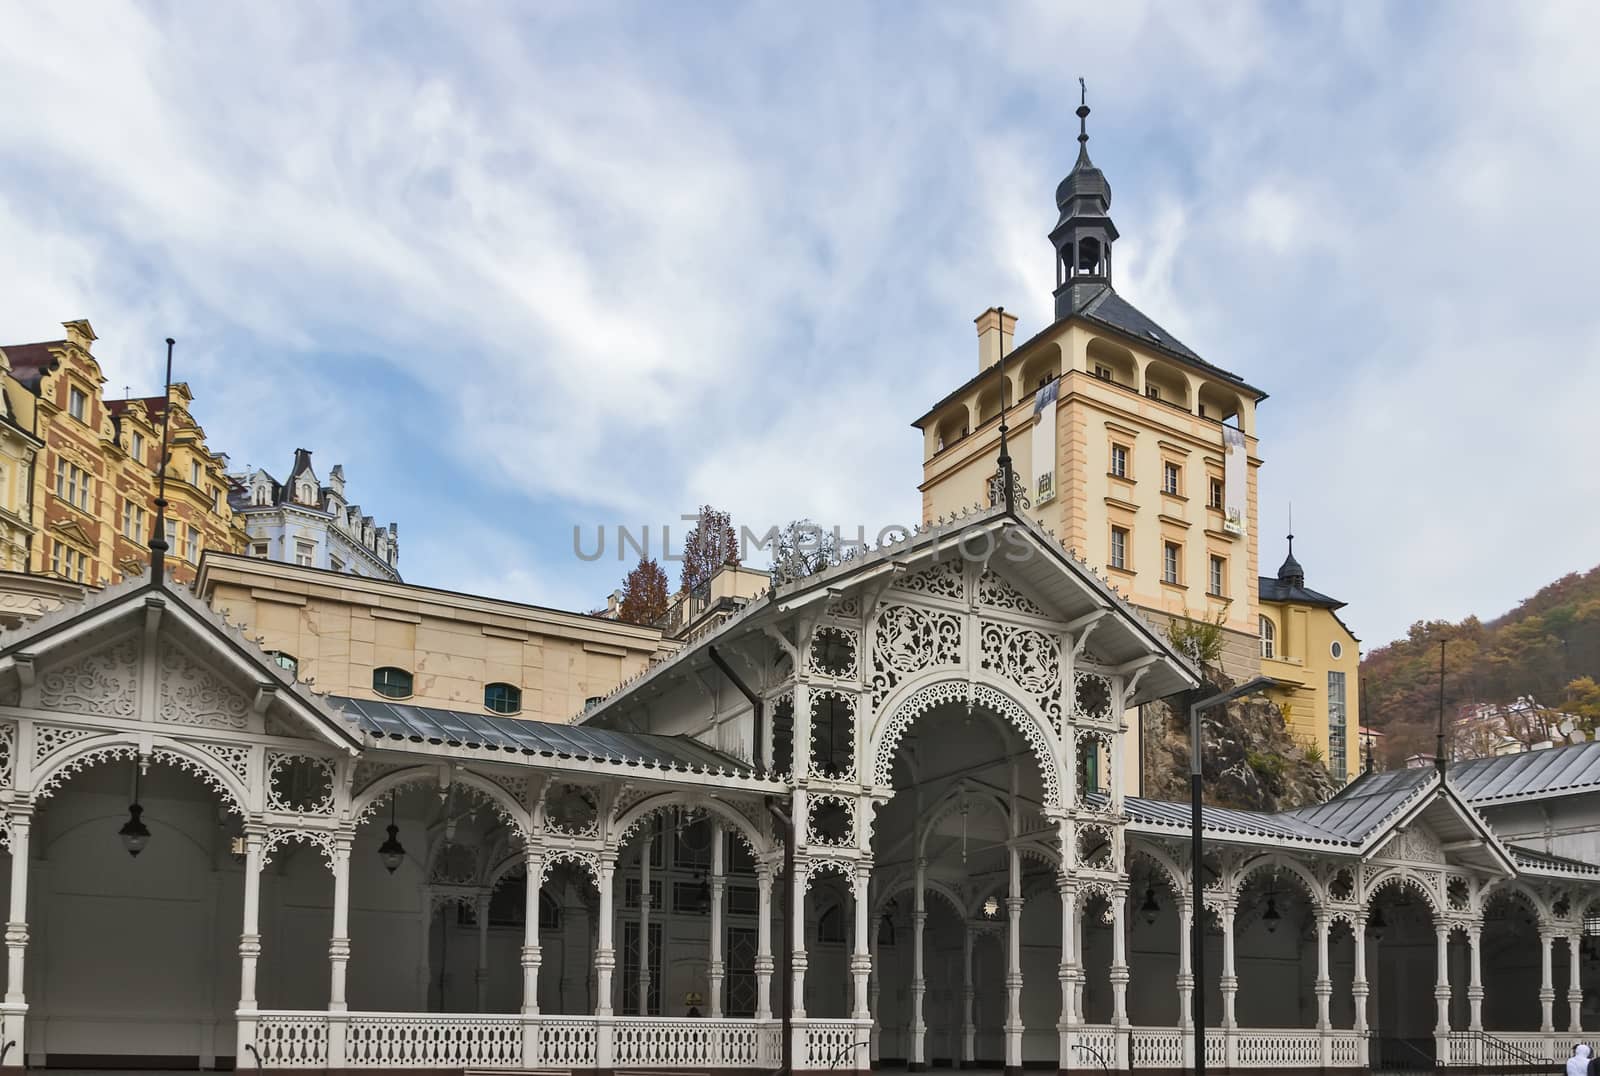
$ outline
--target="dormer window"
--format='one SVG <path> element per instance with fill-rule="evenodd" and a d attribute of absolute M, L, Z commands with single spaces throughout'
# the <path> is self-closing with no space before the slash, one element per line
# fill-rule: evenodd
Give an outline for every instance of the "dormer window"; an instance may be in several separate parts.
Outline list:
<path fill-rule="evenodd" d="M 190 483 L 197 487 L 201 484 L 202 470 L 200 463 L 197 461 L 191 461 L 190 476 Z"/>
<path fill-rule="evenodd" d="M 138 431 L 132 431 L 130 438 L 130 455 L 137 461 L 143 464 L 145 456 L 145 440 L 143 434 Z"/>
<path fill-rule="evenodd" d="M 257 506 L 267 506 L 270 502 L 270 489 L 265 485 L 259 485 L 254 489 L 253 500 L 253 504 Z"/>
<path fill-rule="evenodd" d="M 87 422 L 87 393 L 76 387 L 69 387 L 68 402 L 69 415 L 80 422 Z"/>

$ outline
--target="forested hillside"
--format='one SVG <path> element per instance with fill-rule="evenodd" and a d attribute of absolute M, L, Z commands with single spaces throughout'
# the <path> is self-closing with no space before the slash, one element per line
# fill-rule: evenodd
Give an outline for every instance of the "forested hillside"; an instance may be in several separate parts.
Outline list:
<path fill-rule="evenodd" d="M 1444 641 L 1444 706 L 1451 719 L 1472 703 L 1507 707 L 1529 697 L 1541 707 L 1577 715 L 1592 734 L 1600 715 L 1600 569 L 1570 574 L 1547 586 L 1503 616 L 1485 623 L 1472 616 L 1460 622 L 1418 621 L 1405 638 L 1371 651 L 1362 663 L 1365 723 L 1386 733 L 1384 748 L 1387 763 L 1394 766 L 1411 753 L 1432 753 L 1439 707 L 1440 641 Z"/>

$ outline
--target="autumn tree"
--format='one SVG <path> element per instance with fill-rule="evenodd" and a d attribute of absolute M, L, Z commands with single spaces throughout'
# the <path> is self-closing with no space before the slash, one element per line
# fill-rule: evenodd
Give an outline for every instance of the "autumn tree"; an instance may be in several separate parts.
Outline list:
<path fill-rule="evenodd" d="M 737 564 L 739 560 L 738 543 L 729 513 L 714 508 L 708 505 L 701 505 L 695 525 L 685 535 L 681 584 L 685 590 L 692 590 L 708 580 L 723 564 Z"/>
<path fill-rule="evenodd" d="M 665 572 L 653 558 L 642 557 L 637 566 L 629 572 L 624 582 L 617 616 L 622 621 L 645 626 L 657 624 L 667 615 L 669 601 L 668 580 Z"/>

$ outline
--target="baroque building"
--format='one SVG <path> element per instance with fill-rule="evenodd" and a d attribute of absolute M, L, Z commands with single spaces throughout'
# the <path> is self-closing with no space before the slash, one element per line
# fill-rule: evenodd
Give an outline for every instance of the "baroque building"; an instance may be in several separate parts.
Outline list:
<path fill-rule="evenodd" d="M 12 511 L 28 508 L 32 527 L 24 570 L 87 586 L 104 586 L 148 570 L 148 544 L 154 521 L 163 415 L 170 412 L 170 438 L 166 485 L 168 542 L 172 555 L 168 569 L 179 581 L 193 581 L 203 550 L 236 551 L 242 547 L 243 531 L 227 501 L 226 455 L 209 450 L 203 430 L 191 412 L 192 395 L 186 383 L 173 383 L 169 397 L 107 399 L 104 394 L 105 375 L 91 349 L 96 336 L 87 320 L 65 322 L 66 336 L 61 340 L 0 347 L 6 361 L 5 400 L 15 425 L 37 443 L 27 471 L 0 477 Z M 26 494 L 10 489 L 14 483 L 26 483 Z"/>
<path fill-rule="evenodd" d="M 1057 223 L 1048 236 L 1055 251 L 1054 322 L 1014 346 L 1015 316 L 993 307 L 977 317 L 979 370 L 912 423 L 924 436 L 923 517 L 926 522 L 978 504 L 997 503 L 990 486 L 999 449 L 999 427 L 1006 423 L 1025 510 L 1097 566 L 1137 605 L 1158 615 L 1219 622 L 1225 630 L 1224 667 L 1243 680 L 1258 667 L 1257 406 L 1267 394 L 1202 357 L 1128 301 L 1114 286 L 1113 253 L 1119 233 L 1109 214 L 1112 186 L 1088 156 L 1087 105 L 1080 107 L 1080 148 L 1075 165 L 1056 191 Z"/>
<path fill-rule="evenodd" d="M 398 529 L 396 524 L 379 525 L 357 505 L 347 502 L 343 464 L 334 464 L 325 486 L 318 481 L 308 449 L 297 449 L 287 479 L 281 483 L 263 468 L 231 476 L 232 492 L 230 500 L 248 535 L 250 555 L 267 559 L 400 582 Z"/>
<path fill-rule="evenodd" d="M 1360 768 L 1361 746 L 1355 734 L 1363 717 L 1359 689 L 1360 643 L 1337 613 L 1346 603 L 1307 587 L 1305 571 L 1294 555 L 1292 535 L 1288 538 L 1288 552 L 1276 575 L 1259 579 L 1261 672 L 1279 682 L 1268 694 L 1278 704 L 1297 740 L 1317 747 L 1336 787 L 1343 785 Z"/>
<path fill-rule="evenodd" d="M 803 1072 L 949 1066 L 1109 1071 L 1193 1069 L 1193 1001 L 1203 999 L 1212 1069 L 1373 1071 L 1420 1058 L 1454 1068 L 1546 1065 L 1599 1023 L 1600 743 L 1428 769 L 1363 774 L 1328 803 L 1277 813 L 1205 809 L 1200 862 L 1191 861 L 1186 807 L 1131 795 L 1129 709 L 1194 688 L 1198 674 L 1152 623 L 1029 516 L 1002 507 L 971 512 L 760 594 L 706 634 L 648 665 L 567 725 L 306 681 L 183 585 L 134 577 L 0 636 L 0 891 L 9 894 L 0 1031 L 28 1066 L 344 1071 Z M 228 593 L 260 595 L 275 570 L 286 610 L 310 609 L 314 578 L 373 590 L 360 602 L 444 634 L 449 609 L 409 610 L 397 585 L 239 557 L 215 558 L 257 572 Z M 1204 966 L 1190 959 L 1198 897 Z"/>

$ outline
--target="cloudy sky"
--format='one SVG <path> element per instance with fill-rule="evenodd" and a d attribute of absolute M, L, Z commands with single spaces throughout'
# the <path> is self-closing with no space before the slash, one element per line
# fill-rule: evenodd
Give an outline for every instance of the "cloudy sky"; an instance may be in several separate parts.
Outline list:
<path fill-rule="evenodd" d="M 1422 617 L 1496 614 L 1556 576 L 1600 561 L 1600 226 L 1593 195 L 1600 186 L 1600 8 L 1582 4 L 1407 4 L 603 5 L 591 4 L 114 5 L 0 8 L 0 341 L 56 339 L 66 318 L 89 317 L 112 392 L 153 390 L 169 333 L 213 447 L 281 472 L 297 445 L 345 465 L 355 499 L 381 520 L 398 520 L 407 580 L 580 609 L 601 604 L 625 566 L 574 557 L 573 526 L 663 524 L 709 500 L 758 528 L 798 517 L 874 527 L 916 518 L 922 441 L 906 424 L 977 368 L 972 317 L 993 303 L 1018 313 L 1026 337 L 1051 316 L 1053 188 L 1073 160 L 1078 75 L 1090 84 L 1092 153 L 1115 187 L 1118 289 L 1199 352 L 1272 393 L 1261 409 L 1263 569 L 1276 567 L 1290 502 L 1310 585 L 1349 600 L 1348 621 L 1370 648 Z"/>

